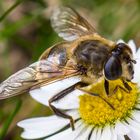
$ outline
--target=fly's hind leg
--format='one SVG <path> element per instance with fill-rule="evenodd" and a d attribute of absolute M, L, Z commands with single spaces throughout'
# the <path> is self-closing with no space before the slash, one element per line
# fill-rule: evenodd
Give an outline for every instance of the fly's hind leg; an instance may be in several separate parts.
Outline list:
<path fill-rule="evenodd" d="M 72 116 L 69 115 L 64 113 L 63 111 L 58 108 L 57 108 L 53 105 L 51 104 L 54 102 L 61 99 L 65 96 L 72 92 L 73 90 L 74 92 L 75 87 L 79 85 L 83 85 L 83 83 L 81 82 L 79 82 L 62 91 L 52 97 L 49 101 L 49 105 L 53 112 L 58 116 L 61 116 L 59 117 L 65 118 L 70 120 L 70 124 L 73 131 L 75 129 L 74 126 L 74 121 L 72 117 Z"/>
<path fill-rule="evenodd" d="M 62 111 L 51 104 L 54 100 L 53 99 L 49 101 L 49 105 L 50 107 L 56 115 L 61 117 L 64 118 L 71 120 L 70 121 L 70 123 L 72 130 L 75 130 L 74 124 L 74 120 L 73 120 L 72 116 L 66 114 Z"/>
<path fill-rule="evenodd" d="M 75 129 L 74 126 L 74 121 L 72 117 L 72 116 L 69 115 L 65 113 L 61 110 L 60 109 L 55 107 L 52 103 L 61 99 L 65 96 L 67 95 L 76 89 L 77 89 L 84 92 L 85 93 L 86 93 L 92 96 L 96 96 L 102 99 L 103 100 L 114 110 L 114 107 L 105 99 L 98 94 L 96 93 L 89 92 L 80 88 L 84 87 L 88 85 L 82 82 L 79 82 L 62 91 L 52 97 L 49 101 L 49 105 L 50 107 L 56 115 L 61 117 L 64 118 L 68 119 L 70 120 L 70 124 L 73 131 Z"/>

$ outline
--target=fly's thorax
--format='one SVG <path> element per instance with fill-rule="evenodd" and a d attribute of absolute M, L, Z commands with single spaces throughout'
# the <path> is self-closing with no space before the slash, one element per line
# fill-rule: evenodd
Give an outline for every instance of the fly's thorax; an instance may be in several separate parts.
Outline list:
<path fill-rule="evenodd" d="M 72 41 L 69 48 L 68 47 L 69 51 L 69 53 L 70 51 L 72 55 L 75 50 L 81 43 L 82 42 L 89 40 L 97 40 L 103 43 L 104 44 L 105 44 L 109 47 L 113 49 L 115 44 L 116 43 L 112 41 L 104 38 L 98 34 L 96 33 L 92 34 L 90 34 L 88 35 L 82 36 L 74 41 Z"/>
<path fill-rule="evenodd" d="M 102 74 L 104 64 L 108 58 L 109 54 L 110 54 L 111 48 L 108 44 L 106 44 L 100 40 L 96 40 L 92 39 L 93 40 L 89 39 L 91 40 L 85 40 L 79 43 L 79 44 L 75 50 L 74 52 L 74 56 L 77 62 L 77 64 L 82 65 L 82 66 L 87 68 L 88 71 L 93 71 L 91 72 L 95 75 L 100 75 L 101 72 Z"/>

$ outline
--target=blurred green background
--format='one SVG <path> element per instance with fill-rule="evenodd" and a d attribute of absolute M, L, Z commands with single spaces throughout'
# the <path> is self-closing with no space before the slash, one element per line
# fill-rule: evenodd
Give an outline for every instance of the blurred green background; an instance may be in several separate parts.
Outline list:
<path fill-rule="evenodd" d="M 0 0 L 0 81 L 2 81 L 12 74 L 30 64 L 38 60 L 38 58 L 44 50 L 57 42 L 62 41 L 53 30 L 50 24 L 50 20 L 51 11 L 54 6 L 63 5 L 69 5 L 76 9 L 80 13 L 94 26 L 101 35 L 116 42 L 120 38 L 126 41 L 133 39 L 138 46 L 140 46 L 140 0 L 100 0 L 35 0 Z M 0 101 L 0 140 L 21 140 L 20 135 L 22 130 L 16 126 L 17 122 L 23 119 L 32 117 L 45 116 L 51 113 L 49 109 L 33 100 L 28 94 L 21 95 L 10 99 Z"/>

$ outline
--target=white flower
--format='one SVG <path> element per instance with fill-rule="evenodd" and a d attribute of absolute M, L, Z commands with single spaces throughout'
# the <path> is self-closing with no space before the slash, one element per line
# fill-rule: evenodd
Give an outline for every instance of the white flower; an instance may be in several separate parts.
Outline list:
<path fill-rule="evenodd" d="M 114 111 L 108 104 L 101 99 L 97 97 L 93 97 L 94 101 L 89 95 L 83 95 L 83 92 L 76 90 L 69 94 L 65 97 L 57 102 L 54 103 L 55 106 L 61 109 L 70 111 L 64 111 L 68 114 L 72 116 L 75 121 L 75 129 L 73 132 L 69 124 L 69 120 L 54 115 L 47 117 L 32 118 L 30 119 L 24 120 L 18 123 L 18 126 L 23 127 L 24 131 L 21 136 L 22 138 L 27 139 L 36 139 L 40 138 L 48 140 L 65 140 L 63 139 L 72 140 L 125 140 L 125 137 L 129 137 L 129 139 L 134 140 L 140 140 L 140 132 L 139 134 L 140 126 L 140 98 L 138 93 L 138 89 L 134 89 L 137 87 L 133 85 L 131 86 L 134 88 L 132 93 L 127 93 L 123 94 L 124 91 L 119 92 L 115 95 L 111 96 L 109 102 L 114 105 L 115 109 Z M 35 90 L 31 91 L 30 93 L 32 97 L 44 105 L 48 106 L 48 100 L 59 91 L 61 91 L 81 80 L 77 77 L 72 77 L 74 78 L 69 78 Z M 140 86 L 140 76 L 139 72 L 140 64 L 140 48 L 136 52 L 136 47 L 133 41 L 129 41 L 128 43 L 131 48 L 133 52 L 134 58 L 137 62 L 134 68 L 135 72 L 134 77 L 134 82 L 137 82 Z M 97 85 L 97 89 L 95 86 L 95 90 L 100 90 L 103 88 L 99 89 Z M 80 97 L 80 102 L 78 101 Z"/>

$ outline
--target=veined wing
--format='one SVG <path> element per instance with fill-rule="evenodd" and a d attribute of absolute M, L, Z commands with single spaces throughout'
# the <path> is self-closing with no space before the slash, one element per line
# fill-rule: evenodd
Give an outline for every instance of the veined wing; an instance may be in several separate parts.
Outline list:
<path fill-rule="evenodd" d="M 61 67 L 53 62 L 54 61 L 41 60 L 19 71 L 11 76 L 6 80 L 0 84 L 0 99 L 4 99 L 13 96 L 26 92 L 27 92 L 33 88 L 37 88 L 47 84 L 49 84 L 68 77 L 71 77 L 78 74 L 77 70 Z"/>
<path fill-rule="evenodd" d="M 90 34 L 94 34 L 96 32 L 94 28 L 88 23 L 86 19 L 85 19 L 81 16 L 73 9 L 69 7 L 62 7 L 55 9 L 53 12 L 51 19 L 52 26 L 56 32 L 57 32 L 59 36 L 63 38 L 63 39 L 68 41 L 72 41 L 80 37 L 81 36 L 87 35 Z"/>

